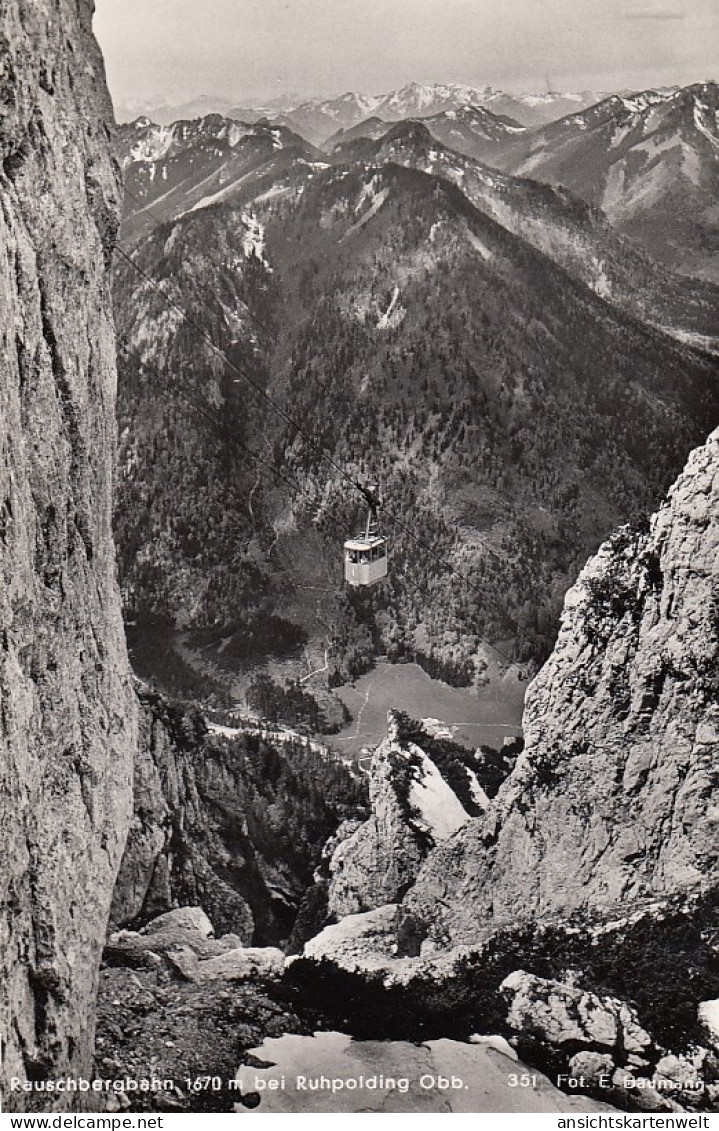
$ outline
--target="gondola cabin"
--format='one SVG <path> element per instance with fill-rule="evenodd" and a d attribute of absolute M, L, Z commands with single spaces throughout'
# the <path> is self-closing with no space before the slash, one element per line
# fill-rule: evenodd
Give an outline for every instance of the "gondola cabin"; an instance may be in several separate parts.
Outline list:
<path fill-rule="evenodd" d="M 380 506 L 377 483 L 359 488 L 368 505 L 366 524 L 364 532 L 344 542 L 345 576 L 346 583 L 354 587 L 363 587 L 370 586 L 382 580 L 388 574 L 387 553 L 387 540 L 379 534 L 377 527 L 377 513 Z"/>
<path fill-rule="evenodd" d="M 345 559 L 345 580 L 350 585 L 356 587 L 373 585 L 388 575 L 387 540 L 375 533 L 368 536 L 359 536 L 344 543 Z"/>

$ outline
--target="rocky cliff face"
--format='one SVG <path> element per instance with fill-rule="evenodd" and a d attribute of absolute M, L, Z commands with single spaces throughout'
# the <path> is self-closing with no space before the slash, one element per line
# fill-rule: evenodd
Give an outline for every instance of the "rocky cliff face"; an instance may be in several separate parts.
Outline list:
<path fill-rule="evenodd" d="M 552 656 L 529 689 L 524 721 L 526 749 L 487 815 L 471 822 L 429 856 L 402 910 L 437 945 L 472 942 L 492 928 L 526 918 L 561 916 L 582 909 L 601 911 L 632 901 L 709 887 L 716 880 L 719 810 L 718 800 L 719 706 L 716 698 L 719 655 L 719 431 L 715 431 L 704 446 L 694 451 L 663 506 L 644 530 L 620 529 L 589 563 L 566 598 L 559 639 Z"/>
<path fill-rule="evenodd" d="M 158 913 L 168 911 L 179 902 L 200 903 L 218 919 L 218 926 L 235 932 L 245 943 L 251 940 L 255 922 L 249 906 L 236 889 L 239 885 L 225 882 L 220 873 L 244 874 L 244 888 L 254 879 L 257 890 L 262 888 L 239 797 L 240 791 L 227 760 L 202 748 L 206 729 L 200 719 L 173 709 L 158 697 L 143 696 L 140 723 L 140 737 L 134 770 L 134 813 L 112 903 L 111 918 L 114 926 L 143 921 Z M 213 803 L 222 797 L 230 807 L 235 802 L 231 831 L 222 829 L 223 821 L 213 821 Z M 223 841 L 222 831 L 230 834 Z"/>
<path fill-rule="evenodd" d="M 374 752 L 370 772 L 370 802 L 372 810 L 369 819 L 338 845 L 329 861 L 328 913 L 335 918 L 374 909 L 382 905 L 398 901 L 411 884 L 434 841 L 410 806 L 410 789 L 413 776 L 420 780 L 425 757 L 416 747 L 413 751 L 402 749 L 395 721 L 390 717 L 388 738 Z M 447 786 L 445 801 L 459 803 Z M 469 817 L 461 810 L 460 825 Z"/>
<path fill-rule="evenodd" d="M 91 0 L 8 0 L 0 9 L 0 599 L 0 827 L 2 831 L 2 868 L 0 876 L 0 1022 L 4 1053 L 0 1079 L 84 1076 L 90 1071 L 98 962 L 131 808 L 131 762 L 135 739 L 135 713 L 117 593 L 111 530 L 115 385 L 114 338 L 106 273 L 117 223 L 118 182 L 108 147 L 110 111 L 100 54 L 91 34 Z M 7 1092 L 5 1108 L 33 1106 L 32 1098 Z"/>
<path fill-rule="evenodd" d="M 134 769 L 134 811 L 112 902 L 111 919 L 114 926 L 140 926 L 159 913 L 184 905 L 202 905 L 218 931 L 233 933 L 243 943 L 278 943 L 289 936 L 327 839 L 348 818 L 364 812 L 364 784 L 343 765 L 288 739 L 272 741 L 251 730 L 209 726 L 199 714 L 141 687 L 140 739 Z"/>
<path fill-rule="evenodd" d="M 504 757 L 492 751 L 470 751 L 432 732 L 430 719 L 420 725 L 401 712 L 389 711 L 387 739 L 375 750 L 369 771 L 371 815 L 368 820 L 342 838 L 337 845 L 328 845 L 328 911 L 330 919 L 339 919 L 397 902 L 410 888 L 424 860 L 435 846 L 442 844 L 490 804 L 484 787 L 495 793 L 492 775 L 506 776 L 512 763 L 513 747 L 508 745 Z M 486 753 L 494 754 L 495 770 L 488 769 Z"/>

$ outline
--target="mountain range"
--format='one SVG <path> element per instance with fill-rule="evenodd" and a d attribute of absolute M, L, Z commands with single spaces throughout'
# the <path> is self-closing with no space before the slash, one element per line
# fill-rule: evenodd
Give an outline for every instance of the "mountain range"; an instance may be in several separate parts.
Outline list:
<path fill-rule="evenodd" d="M 371 95 L 349 91 L 335 98 L 302 100 L 284 97 L 257 104 L 237 104 L 225 98 L 206 96 L 176 104 L 134 103 L 125 107 L 118 105 L 117 114 L 119 122 L 132 120 L 139 116 L 147 116 L 160 124 L 217 113 L 250 122 L 265 118 L 279 120 L 315 143 L 321 143 L 339 128 L 350 128 L 373 114 L 388 122 L 410 117 L 428 116 L 467 105 L 485 107 L 496 113 L 512 116 L 527 126 L 543 125 L 565 114 L 582 109 L 598 101 L 600 93 L 586 91 L 579 93 L 509 94 L 488 86 L 475 87 L 464 84 L 423 84 L 412 82 L 387 94 Z"/>
<path fill-rule="evenodd" d="M 551 123 L 528 126 L 526 113 L 499 95 L 457 86 L 424 88 L 415 84 L 381 100 L 348 95 L 331 103 L 311 102 L 292 110 L 265 114 L 238 108 L 228 117 L 212 116 L 160 128 L 143 118 L 120 128 L 120 151 L 129 169 L 129 190 L 138 171 L 128 152 L 142 159 L 143 136 L 157 155 L 169 158 L 184 148 L 198 171 L 208 163 L 197 130 L 217 140 L 218 169 L 223 146 L 233 148 L 240 136 L 251 135 L 290 150 L 307 159 L 340 161 L 348 146 L 380 141 L 391 128 L 391 120 L 420 122 L 443 148 L 503 172 L 566 190 L 604 214 L 617 233 L 628 235 L 657 262 L 673 271 L 712 282 L 719 281 L 719 258 L 715 202 L 718 186 L 719 136 L 719 89 L 714 82 L 674 88 L 611 96 L 586 107 L 579 95 L 569 115 L 553 120 L 568 107 L 555 100 Z M 160 174 L 173 187 L 183 165 L 180 161 Z M 224 188 L 233 174 L 231 164 L 219 177 Z"/>
<path fill-rule="evenodd" d="M 507 145 L 516 134 L 523 134 L 528 130 L 515 119 L 492 111 L 480 106 L 467 103 L 455 108 L 446 109 L 422 119 L 434 136 L 451 148 L 481 158 L 483 144 L 488 155 Z M 378 139 L 388 132 L 387 120 L 375 115 L 350 127 L 339 130 L 328 138 L 323 146 L 330 153 L 338 146 L 360 138 Z"/>
<path fill-rule="evenodd" d="M 590 207 L 562 186 L 552 190 L 535 181 L 504 175 L 437 142 L 431 131 L 431 122 L 405 122 L 396 126 L 375 143 L 355 143 L 360 158 L 404 164 L 444 178 L 457 186 L 479 208 L 545 254 L 603 298 L 643 320 L 698 344 L 715 346 L 717 301 L 719 294 L 717 287 L 664 271 L 632 241 L 622 240 L 600 210 Z M 353 156 L 352 151 L 343 149 L 334 154 L 337 161 Z"/>
<path fill-rule="evenodd" d="M 495 153 L 494 162 L 507 171 L 555 184 L 562 184 L 593 205 L 601 208 L 617 229 L 640 239 L 655 257 L 672 268 L 718 280 L 719 226 L 716 203 L 719 186 L 719 85 L 705 82 L 678 90 L 647 91 L 630 97 L 615 96 L 538 130 L 515 136 Z"/>
<path fill-rule="evenodd" d="M 331 164 L 405 162 L 454 182 L 477 205 L 559 263 L 605 299 L 622 304 L 637 316 L 696 344 L 709 346 L 716 333 L 717 292 L 714 287 L 666 272 L 640 250 L 641 245 L 623 239 L 596 206 L 587 207 L 561 185 L 551 191 L 528 179 L 502 175 L 466 151 L 481 148 L 480 136 L 492 149 L 522 135 L 515 123 L 467 106 L 463 112 L 452 111 L 420 122 L 415 120 L 388 127 L 378 119 L 372 119 L 368 137 L 358 129 L 339 133 L 328 157 L 287 129 L 259 123 L 250 125 L 215 116 L 165 127 L 143 118 L 119 129 L 117 150 L 124 168 L 128 197 L 123 237 L 130 243 L 162 219 L 177 217 L 194 208 L 228 200 L 248 206 L 297 193 L 303 183 Z M 712 253 L 707 245 L 707 270 L 711 274 Z M 713 176 L 713 166 L 707 162 L 706 178 Z"/>
<path fill-rule="evenodd" d="M 535 659 L 549 646 L 556 607 L 573 571 L 612 525 L 651 505 L 678 467 L 688 447 L 716 419 L 716 362 L 694 347 L 714 340 L 717 291 L 708 284 L 669 274 L 614 231 L 600 212 L 565 191 L 500 173 L 437 142 L 425 122 L 397 122 L 379 139 L 348 141 L 325 159 L 294 133 L 264 124 L 243 126 L 214 117 L 164 128 L 143 121 L 124 127 L 119 137 L 130 187 L 123 233 L 137 265 L 191 314 L 194 330 L 125 262 L 116 272 L 117 318 L 130 357 L 121 359 L 121 476 L 117 526 L 124 590 L 131 616 L 159 617 L 229 663 L 272 611 L 279 639 L 319 638 L 329 649 L 333 679 L 361 670 L 379 650 L 394 658 L 429 650 L 448 666 L 480 679 L 479 642 L 508 641 L 515 657 Z M 369 601 L 336 593 L 339 543 L 357 519 L 357 502 L 321 453 L 325 449 L 356 478 L 380 475 L 390 511 L 409 518 L 418 538 L 472 581 L 465 589 L 395 529 L 392 580 Z M 199 400 L 276 468 L 265 472 L 206 426 L 187 428 L 188 404 L 172 392 L 172 381 L 183 396 Z M 197 334 L 197 325 L 301 427 L 289 426 Z M 295 586 L 325 587 L 316 615 L 300 609 Z"/>
<path fill-rule="evenodd" d="M 655 259 L 671 269 L 717 281 L 719 276 L 716 200 L 719 184 L 719 86 L 711 82 L 686 87 L 644 91 L 629 95 L 615 95 L 542 126 L 528 129 L 520 113 L 509 118 L 496 115 L 497 103 L 469 104 L 423 117 L 424 124 L 441 144 L 505 172 L 562 187 L 604 212 L 615 228 L 639 241 Z M 379 139 L 383 131 L 376 115 L 329 139 L 326 148 L 360 138 Z"/>
<path fill-rule="evenodd" d="M 438 84 L 426 85 L 412 83 L 387 95 L 373 96 L 348 93 L 336 99 L 324 101 L 313 100 L 285 112 L 278 119 L 315 144 L 323 144 L 339 128 L 350 129 L 371 115 L 389 123 L 411 118 L 427 118 L 469 106 L 486 109 L 496 115 L 513 118 L 525 126 L 537 126 L 552 121 L 568 112 L 580 110 L 596 101 L 597 95 L 586 92 L 580 94 L 512 95 L 489 87 L 477 88 L 461 84 Z M 231 114 L 241 116 L 241 111 L 233 110 Z"/>
<path fill-rule="evenodd" d="M 237 194 L 240 189 L 251 199 L 261 198 L 264 191 L 275 194 L 295 168 L 309 170 L 323 158 L 309 143 L 283 126 L 244 123 L 212 115 L 206 118 L 160 127 L 143 118 L 118 130 L 116 151 L 124 168 L 127 207 L 123 239 L 130 243 L 150 232 L 160 219 L 177 217 L 194 208 L 200 208 Z"/>

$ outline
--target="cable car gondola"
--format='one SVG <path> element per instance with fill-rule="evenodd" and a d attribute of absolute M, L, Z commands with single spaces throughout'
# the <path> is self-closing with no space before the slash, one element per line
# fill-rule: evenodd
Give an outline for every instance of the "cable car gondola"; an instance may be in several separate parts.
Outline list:
<path fill-rule="evenodd" d="M 378 486 L 374 484 L 363 490 L 368 503 L 368 514 L 364 533 L 349 539 L 344 543 L 345 561 L 345 581 L 353 587 L 365 587 L 373 585 L 387 576 L 388 569 L 387 548 L 387 541 L 377 530 Z"/>

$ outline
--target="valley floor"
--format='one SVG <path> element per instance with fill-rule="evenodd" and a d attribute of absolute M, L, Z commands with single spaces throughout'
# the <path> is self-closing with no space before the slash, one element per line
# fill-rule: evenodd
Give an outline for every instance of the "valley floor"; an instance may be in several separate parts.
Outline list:
<path fill-rule="evenodd" d="M 526 683 L 519 680 L 513 671 L 476 692 L 468 689 L 454 688 L 431 677 L 416 664 L 391 665 L 380 662 L 374 669 L 351 685 L 347 685 L 335 690 L 354 718 L 340 733 L 329 740 L 330 744 L 343 754 L 359 755 L 367 747 L 374 747 L 385 737 L 387 729 L 387 711 L 392 710 L 402 711 L 414 718 L 437 719 L 452 738 L 471 749 L 483 744 L 500 747 L 505 739 L 522 734 L 521 722 Z"/>

